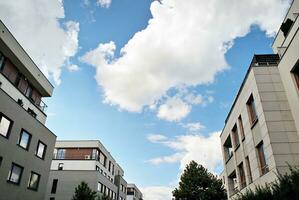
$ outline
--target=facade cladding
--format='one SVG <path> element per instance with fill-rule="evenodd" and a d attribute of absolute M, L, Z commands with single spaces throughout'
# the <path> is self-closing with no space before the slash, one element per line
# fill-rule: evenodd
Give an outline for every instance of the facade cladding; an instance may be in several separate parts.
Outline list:
<path fill-rule="evenodd" d="M 81 141 L 57 141 L 54 151 L 54 157 L 52 162 L 50 175 L 45 199 L 51 199 L 60 200 L 71 199 L 77 186 L 84 180 L 92 190 L 96 191 L 101 195 L 105 194 L 114 200 L 126 200 L 127 182 L 123 179 L 124 172 L 104 146 L 97 140 L 86 140 Z"/>
<path fill-rule="evenodd" d="M 243 192 L 250 188 L 254 190 L 256 185 L 263 185 L 275 181 L 278 173 L 286 173 L 290 170 L 288 165 L 295 166 L 299 166 L 299 76 L 299 56 L 298 52 L 299 46 L 299 38 L 298 34 L 299 22 L 298 18 L 299 8 L 299 0 L 294 0 L 280 29 L 273 43 L 273 50 L 275 54 L 267 55 L 255 55 L 250 66 L 246 76 L 234 102 L 230 112 L 226 120 L 225 126 L 221 134 L 221 141 L 224 164 L 224 171 L 222 174 L 223 181 L 228 192 L 228 196 L 231 200 L 238 191 Z"/>
<path fill-rule="evenodd" d="M 127 189 L 127 200 L 141 200 L 143 199 L 143 195 L 136 185 L 134 184 L 128 184 Z"/>
<path fill-rule="evenodd" d="M 52 95 L 53 87 L 47 79 L 38 68 L 2 22 L 0 20 L 0 185 L 1 191 L 0 200 L 7 200 L 9 199 L 22 200 L 43 199 L 45 194 L 53 151 L 55 143 L 56 137 L 52 132 L 45 127 L 46 116 L 44 112 L 46 106 L 42 101 L 42 97 L 49 97 Z"/>

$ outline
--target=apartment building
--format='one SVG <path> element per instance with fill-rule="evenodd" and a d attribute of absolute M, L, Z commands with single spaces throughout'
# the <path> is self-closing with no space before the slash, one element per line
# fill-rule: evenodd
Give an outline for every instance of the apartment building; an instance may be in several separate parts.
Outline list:
<path fill-rule="evenodd" d="M 45 194 L 53 151 L 55 143 L 56 137 L 45 125 L 46 117 L 45 110 L 46 106 L 41 99 L 44 97 L 51 97 L 54 88 L 48 80 L 36 65 L 3 23 L 4 22 L 0 21 L 0 187 L 1 189 L 0 200 L 6 200 L 10 199 L 19 200 L 43 199 Z"/>
<path fill-rule="evenodd" d="M 88 183 L 89 187 L 100 194 L 104 194 L 115 200 L 126 200 L 125 192 L 127 187 L 127 182 L 123 179 L 124 173 L 123 169 L 117 164 L 115 160 L 106 148 L 97 140 L 85 140 L 71 141 L 67 141 L 57 141 L 55 146 L 54 153 L 49 179 L 46 196 L 45 200 L 60 200 L 71 199 L 77 186 L 79 185 L 82 180 Z"/>
<path fill-rule="evenodd" d="M 298 51 L 299 47 L 299 31 L 298 33 L 299 25 L 299 0 L 294 0 L 290 8 L 287 13 L 282 25 L 277 34 L 272 46 L 274 52 L 280 55 L 280 61 L 278 67 L 281 77 L 282 81 L 290 107 L 292 113 L 294 118 L 298 134 L 299 132 L 299 55 Z"/>
<path fill-rule="evenodd" d="M 143 195 L 142 193 L 135 184 L 128 184 L 127 187 L 127 200 L 141 200 L 143 199 Z"/>
<path fill-rule="evenodd" d="M 235 100 L 226 120 L 225 126 L 221 134 L 221 142 L 223 154 L 224 166 L 224 181 L 228 192 L 228 196 L 231 200 L 238 191 L 243 192 L 249 188 L 254 189 L 256 185 L 262 185 L 269 182 L 273 182 L 277 178 L 276 173 L 286 173 L 288 170 L 288 164 L 293 165 L 299 165 L 299 137 L 295 126 L 295 122 L 280 74 L 279 68 L 280 58 L 278 54 L 271 54 L 269 55 L 255 55 L 253 58 L 245 78 Z"/>

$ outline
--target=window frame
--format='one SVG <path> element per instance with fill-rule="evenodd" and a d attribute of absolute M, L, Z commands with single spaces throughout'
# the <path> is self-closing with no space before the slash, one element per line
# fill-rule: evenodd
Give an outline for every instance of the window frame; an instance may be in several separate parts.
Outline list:
<path fill-rule="evenodd" d="M 256 124 L 258 120 L 258 116 L 256 108 L 255 100 L 254 99 L 253 94 L 251 94 L 246 103 L 247 107 L 248 114 L 250 123 L 251 124 L 251 128 L 253 128 L 255 124 Z"/>
<path fill-rule="evenodd" d="M 51 190 L 51 194 L 56 194 L 57 190 L 58 183 L 58 179 L 53 179 L 52 184 Z"/>
<path fill-rule="evenodd" d="M 248 184 L 248 186 L 251 182 L 252 184 L 252 175 L 250 162 L 249 157 L 248 155 L 245 159 L 248 176 L 248 181 L 249 179 Z"/>
<path fill-rule="evenodd" d="M 258 157 L 259 163 L 259 167 L 261 175 L 262 177 L 265 173 L 266 175 L 269 171 L 269 168 L 266 158 L 265 154 L 264 145 L 263 141 L 262 141 L 256 146 Z"/>
<path fill-rule="evenodd" d="M 247 186 L 246 175 L 245 176 L 244 164 L 242 161 L 238 166 L 239 179 L 240 189 L 241 190 Z"/>
<path fill-rule="evenodd" d="M 43 160 L 45 159 L 46 152 L 47 150 L 47 145 L 45 143 L 40 140 L 39 140 L 37 144 L 37 146 L 35 154 L 37 157 Z M 39 145 L 41 144 L 44 145 L 45 148 L 44 148 L 42 157 L 41 158 L 38 154 Z"/>
<path fill-rule="evenodd" d="M 296 63 L 292 69 L 291 72 L 294 78 L 295 86 L 296 84 L 297 91 L 299 91 L 299 58 Z"/>
<path fill-rule="evenodd" d="M 234 145 L 234 151 L 235 151 L 239 148 L 240 144 L 240 140 L 239 135 L 237 124 L 235 124 L 232 129 L 231 131 L 232 133 Z"/>
<path fill-rule="evenodd" d="M 28 184 L 27 188 L 31 190 L 38 191 L 40 181 L 41 177 L 41 175 L 33 171 L 31 171 Z M 30 187 L 30 183 L 32 179 L 32 175 L 37 175 L 38 176 L 37 187 L 36 188 Z"/>
<path fill-rule="evenodd" d="M 9 173 L 7 180 L 7 182 L 17 185 L 20 185 L 24 169 L 24 167 L 21 167 L 23 166 L 17 164 L 13 162 L 12 163 Z M 13 169 L 15 166 L 21 169 L 21 171 L 19 175 L 18 182 L 15 182 L 11 180 L 12 173 Z"/>
<path fill-rule="evenodd" d="M 32 137 L 32 135 L 26 130 L 22 128 L 20 133 L 17 145 L 23 149 L 27 151 L 29 150 L 30 145 Z M 26 147 L 23 147 L 20 143 L 24 132 L 29 135 L 29 137 Z"/>
<path fill-rule="evenodd" d="M 2 135 L 4 134 L 0 133 L 0 136 L 5 137 L 3 138 L 9 139 L 10 134 L 13 126 L 14 121 L 9 118 L 8 116 L 1 112 L 0 113 L 0 124 L 3 117 L 10 122 L 9 127 L 7 131 L 6 135 Z"/>

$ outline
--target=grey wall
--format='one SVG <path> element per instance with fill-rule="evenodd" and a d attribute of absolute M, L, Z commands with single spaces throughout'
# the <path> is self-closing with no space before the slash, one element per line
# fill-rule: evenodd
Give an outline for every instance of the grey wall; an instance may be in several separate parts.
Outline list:
<path fill-rule="evenodd" d="M 56 136 L 42 124 L 30 115 L 1 89 L 0 90 L 0 111 L 14 121 L 8 140 L 0 135 L 0 154 L 3 158 L 2 164 L 0 167 L 0 189 L 1 191 L 0 200 L 29 200 L 42 199 L 44 198 L 52 156 L 53 149 L 55 144 Z M 24 167 L 24 169 L 20 185 L 16 185 L 7 183 L 7 178 L 12 162 L 14 162 Z M 28 152 L 17 145 L 18 138 L 22 128 L 26 129 L 32 136 L 30 146 Z M 38 172 L 41 176 L 38 192 L 26 189 L 31 171 Z M 40 140 L 47 145 L 47 149 L 45 157 L 45 161 L 35 156 L 35 151 L 39 140 Z"/>
<path fill-rule="evenodd" d="M 94 171 L 82 170 L 52 170 L 50 173 L 45 200 L 49 200 L 51 196 L 52 197 L 55 197 L 55 200 L 70 200 L 75 192 L 75 188 L 82 182 L 80 181 L 85 181 L 89 186 L 92 190 L 97 191 L 98 182 L 100 182 L 105 185 L 116 193 L 117 193 L 117 187 L 106 178 L 103 176 L 97 171 L 93 170 Z M 52 183 L 54 179 L 58 179 L 58 182 L 56 194 L 51 194 Z"/>

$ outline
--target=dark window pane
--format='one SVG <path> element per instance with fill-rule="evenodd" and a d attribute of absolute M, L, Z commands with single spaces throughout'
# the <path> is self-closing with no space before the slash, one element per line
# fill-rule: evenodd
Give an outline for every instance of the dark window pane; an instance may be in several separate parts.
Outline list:
<path fill-rule="evenodd" d="M 28 186 L 29 189 L 37 190 L 38 188 L 39 183 L 40 179 L 40 175 L 36 173 L 32 172 L 31 173 L 31 174 Z"/>
<path fill-rule="evenodd" d="M 53 179 L 51 191 L 51 194 L 55 194 L 57 189 L 58 181 L 58 179 Z"/>
<path fill-rule="evenodd" d="M 13 163 L 10 172 L 9 170 L 8 181 L 16 184 L 17 184 L 21 183 L 20 182 L 23 170 L 23 167 L 20 166 Z"/>
<path fill-rule="evenodd" d="M 0 168 L 2 163 L 3 157 L 0 156 Z"/>

